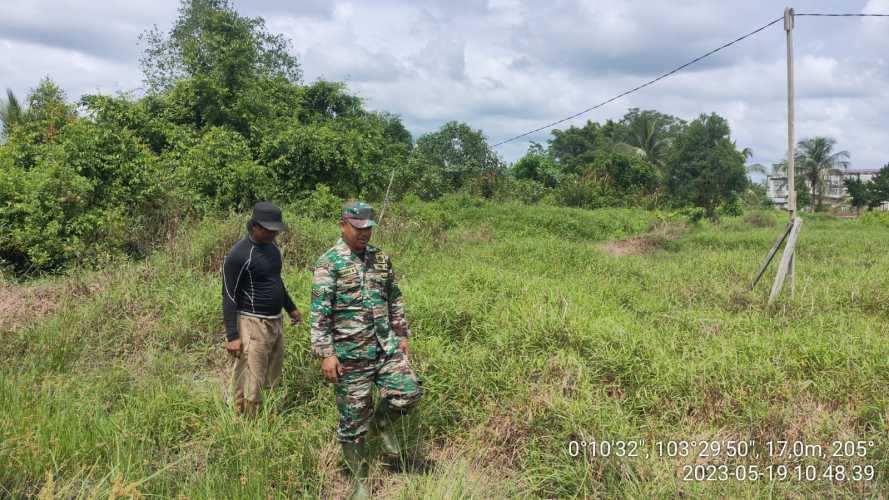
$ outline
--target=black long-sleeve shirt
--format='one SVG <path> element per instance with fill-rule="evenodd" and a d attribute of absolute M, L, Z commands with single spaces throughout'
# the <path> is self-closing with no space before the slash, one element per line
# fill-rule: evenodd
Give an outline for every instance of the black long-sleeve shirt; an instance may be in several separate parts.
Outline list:
<path fill-rule="evenodd" d="M 280 314 L 282 307 L 289 313 L 296 308 L 287 292 L 281 276 L 282 262 L 280 251 L 274 243 L 262 244 L 256 243 L 248 236 L 236 243 L 225 257 L 222 270 L 223 280 L 222 300 L 227 340 L 231 341 L 239 338 L 237 323 L 238 312 L 272 316 Z"/>

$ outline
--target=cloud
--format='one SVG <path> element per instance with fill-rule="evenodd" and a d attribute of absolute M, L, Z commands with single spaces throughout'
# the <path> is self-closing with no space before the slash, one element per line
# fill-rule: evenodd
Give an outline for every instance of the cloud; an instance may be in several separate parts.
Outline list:
<path fill-rule="evenodd" d="M 296 2 L 291 2 L 279 0 L 234 0 L 232 3 L 237 10 L 243 14 L 252 17 L 261 17 L 268 19 L 281 15 L 297 17 L 327 19 L 333 16 L 336 2 L 325 0 L 300 0 Z"/>
<path fill-rule="evenodd" d="M 43 77 L 48 76 L 63 87 L 70 101 L 76 100 L 82 95 L 88 93 L 101 93 L 108 94 L 131 91 L 141 86 L 141 73 L 136 62 L 122 62 L 112 61 L 77 51 L 18 41 L 0 40 L 0 75 L 4 75 L 0 85 L 12 89 L 22 100 L 35 87 Z"/>
<path fill-rule="evenodd" d="M 542 3 L 529 0 L 377 1 L 315 0 L 233 0 L 244 15 L 264 17 L 269 30 L 290 37 L 308 82 L 320 77 L 343 81 L 372 108 L 398 113 L 416 138 L 452 119 L 483 130 L 493 143 L 568 116 L 652 78 L 780 16 L 784 8 L 766 0 L 744 2 L 559 0 Z M 0 24 L 0 69 L 0 74 L 20 92 L 48 72 L 74 97 L 99 85 L 103 91 L 140 85 L 136 35 L 156 23 L 165 31 L 175 19 L 178 0 L 90 3 L 83 0 L 70 0 L 61 7 L 48 0 L 37 0 L 5 8 Z M 851 154 L 854 167 L 869 168 L 889 162 L 889 153 L 884 138 L 889 110 L 889 66 L 884 45 L 889 19 L 829 18 L 799 17 L 794 32 L 797 91 L 797 133 L 801 137 L 830 133 Z M 655 109 L 688 119 L 714 111 L 728 118 L 737 144 L 754 149 L 754 160 L 767 164 L 782 159 L 786 145 L 786 91 L 785 36 L 780 23 L 658 83 L 560 126 L 620 118 L 630 106 Z M 889 12 L 889 0 L 798 0 L 796 12 Z M 497 148 L 506 160 L 516 160 L 526 149 L 529 141 L 545 142 L 550 136 L 546 130 Z"/>
<path fill-rule="evenodd" d="M 131 61 L 137 58 L 140 52 L 138 41 L 139 34 L 156 23 L 174 19 L 178 2 L 171 0 L 150 1 L 142 0 L 127 2 L 100 2 L 72 1 L 61 3 L 48 0 L 33 0 L 10 6 L 5 6 L 0 21 L 0 39 L 71 51 L 77 51 L 90 56 L 121 62 Z"/>

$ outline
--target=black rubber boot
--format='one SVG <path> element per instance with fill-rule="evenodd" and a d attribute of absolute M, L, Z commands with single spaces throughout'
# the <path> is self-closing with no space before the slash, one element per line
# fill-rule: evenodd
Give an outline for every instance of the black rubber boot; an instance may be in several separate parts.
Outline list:
<path fill-rule="evenodd" d="M 402 449 L 394 433 L 395 424 L 402 414 L 401 412 L 390 406 L 386 400 L 381 400 L 378 404 L 375 410 L 372 425 L 373 431 L 379 434 L 385 453 L 392 455 L 401 456 Z"/>
<path fill-rule="evenodd" d="M 347 498 L 353 500 L 361 500 L 370 498 L 367 485 L 368 471 L 369 467 L 366 459 L 363 441 L 356 443 L 341 443 L 346 464 L 351 474 L 353 485 L 349 495 Z"/>

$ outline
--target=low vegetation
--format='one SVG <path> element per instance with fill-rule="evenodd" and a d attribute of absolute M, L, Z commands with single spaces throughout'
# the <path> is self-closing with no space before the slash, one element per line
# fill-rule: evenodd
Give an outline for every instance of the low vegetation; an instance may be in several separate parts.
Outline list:
<path fill-rule="evenodd" d="M 744 291 L 749 278 L 782 225 L 782 220 L 726 218 L 718 225 L 665 220 L 654 213 L 631 209 L 586 210 L 485 202 L 466 197 L 448 197 L 436 203 L 413 201 L 391 206 L 374 240 L 394 256 L 416 336 L 411 350 L 424 382 L 425 400 L 406 424 L 410 464 L 425 459 L 427 467 L 399 474 L 375 462 L 373 491 L 395 498 L 616 496 L 621 497 L 796 495 L 880 496 L 889 468 L 886 444 L 889 300 L 886 226 L 822 217 L 808 218 L 799 246 L 796 291 L 771 309 L 765 305 L 766 290 Z M 222 254 L 243 230 L 243 214 L 186 225 L 146 260 L 120 262 L 98 270 L 0 287 L 2 306 L 16 311 L 15 321 L 4 324 L 0 378 L 0 494 L 14 498 L 54 494 L 61 497 L 158 495 L 164 497 L 217 498 L 340 495 L 346 487 L 333 434 L 336 418 L 331 389 L 321 379 L 317 362 L 308 358 L 308 329 L 288 327 L 284 382 L 255 420 L 237 420 L 223 398 L 227 363 L 221 341 L 218 268 Z M 655 440 L 800 440 L 829 449 L 833 440 L 872 440 L 866 457 L 849 459 L 783 458 L 772 462 L 824 466 L 830 462 L 874 466 L 876 481 L 683 481 L 682 466 L 701 459 L 656 457 Z M 285 213 L 294 229 L 281 240 L 287 283 L 300 309 L 308 312 L 309 262 L 336 238 L 336 225 L 292 208 Z M 569 441 L 645 439 L 648 457 L 571 457 Z M 608 245 L 637 238 L 646 241 L 644 251 L 608 252 Z"/>

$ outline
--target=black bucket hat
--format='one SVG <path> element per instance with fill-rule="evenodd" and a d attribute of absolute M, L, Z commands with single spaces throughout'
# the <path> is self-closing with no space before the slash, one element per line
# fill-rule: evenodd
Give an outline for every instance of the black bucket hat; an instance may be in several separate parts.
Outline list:
<path fill-rule="evenodd" d="M 282 212 L 277 206 L 270 202 L 264 201 L 258 203 L 253 207 L 252 220 L 267 230 L 279 232 L 288 230 L 282 219 Z"/>

